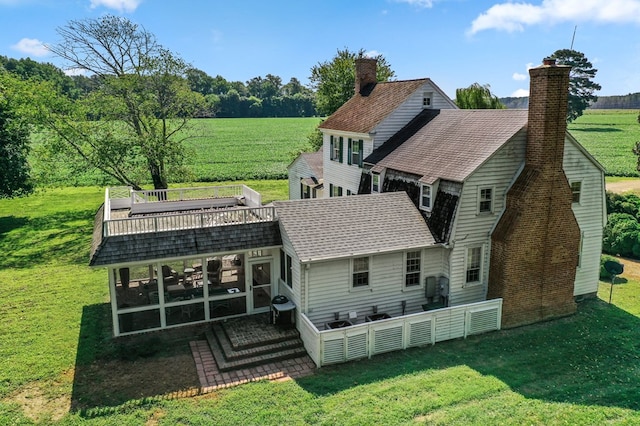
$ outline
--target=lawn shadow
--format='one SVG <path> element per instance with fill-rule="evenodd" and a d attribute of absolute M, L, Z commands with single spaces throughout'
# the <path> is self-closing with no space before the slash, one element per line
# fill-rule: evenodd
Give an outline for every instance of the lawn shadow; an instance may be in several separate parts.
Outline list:
<path fill-rule="evenodd" d="M 640 391 L 636 386 L 640 373 L 640 319 L 615 306 L 599 300 L 592 299 L 580 303 L 578 314 L 556 320 L 447 342 L 441 342 L 431 347 L 417 348 L 376 356 L 369 360 L 356 361 L 346 364 L 320 368 L 316 376 L 298 379 L 299 385 L 309 392 L 319 396 L 334 394 L 353 387 L 405 375 L 465 365 L 485 376 L 493 376 L 524 397 L 553 402 L 616 407 L 636 410 L 640 409 Z"/>
<path fill-rule="evenodd" d="M 577 128 L 571 129 L 571 133 L 586 132 L 608 133 L 618 132 L 622 132 L 623 130 L 618 128 L 612 127 L 588 127 L 586 128 Z"/>
<path fill-rule="evenodd" d="M 80 329 L 71 402 L 71 411 L 80 412 L 83 417 L 98 417 L 112 414 L 120 409 L 123 404 L 128 407 L 148 404 L 152 400 L 198 395 L 200 385 L 188 341 L 202 338 L 204 332 L 203 325 L 187 327 L 116 338 L 112 338 L 111 313 L 110 303 L 84 306 Z"/>
<path fill-rule="evenodd" d="M 39 264 L 52 262 L 57 263 L 87 263 L 93 227 L 94 210 L 82 210 L 61 212 L 49 215 L 25 218 L 12 216 L 0 218 L 0 268 L 24 268 Z"/>

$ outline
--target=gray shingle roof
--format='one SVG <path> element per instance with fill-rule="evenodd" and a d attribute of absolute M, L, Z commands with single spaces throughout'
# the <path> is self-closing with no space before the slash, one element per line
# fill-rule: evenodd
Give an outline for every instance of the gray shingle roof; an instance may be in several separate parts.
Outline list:
<path fill-rule="evenodd" d="M 399 106 L 413 93 L 424 84 L 430 82 L 429 78 L 423 79 L 386 82 L 377 83 L 366 96 L 357 93 L 321 124 L 318 128 L 359 133 L 369 133 L 385 118 Z"/>
<path fill-rule="evenodd" d="M 280 232 L 276 221 L 203 228 L 113 236 L 101 238 L 100 243 L 91 253 L 90 266 L 104 266 L 114 264 L 205 254 L 278 246 L 281 245 Z"/>
<path fill-rule="evenodd" d="M 527 124 L 528 111 L 524 110 L 441 110 L 439 114 L 378 162 L 372 170 L 377 171 L 388 168 L 414 174 L 422 177 L 421 181 L 430 184 L 440 178 L 455 181 L 462 182 L 511 138 Z M 385 149 L 383 144 L 379 149 Z"/>
<path fill-rule="evenodd" d="M 425 247 L 435 244 L 433 237 L 420 213 L 405 192 L 388 193 L 319 199 L 310 199 L 274 202 L 278 215 L 282 232 L 290 240 L 297 255 L 302 262 L 333 258 L 373 254 L 413 248 Z"/>

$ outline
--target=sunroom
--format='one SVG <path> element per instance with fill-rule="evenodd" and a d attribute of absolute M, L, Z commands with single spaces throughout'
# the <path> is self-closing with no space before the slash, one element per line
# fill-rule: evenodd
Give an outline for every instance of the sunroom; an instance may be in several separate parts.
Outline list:
<path fill-rule="evenodd" d="M 135 191 L 129 188 L 107 188 L 105 195 L 105 202 L 96 215 L 90 266 L 106 267 L 108 272 L 114 335 L 117 336 L 268 311 L 274 290 L 279 248 L 281 241 L 274 208 L 262 206 L 260 194 L 245 185 L 188 188 L 146 191 Z"/>

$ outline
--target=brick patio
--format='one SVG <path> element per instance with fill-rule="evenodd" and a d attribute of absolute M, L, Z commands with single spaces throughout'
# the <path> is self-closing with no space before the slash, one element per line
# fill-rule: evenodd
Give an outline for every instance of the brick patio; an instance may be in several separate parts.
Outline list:
<path fill-rule="evenodd" d="M 309 356 L 295 358 L 228 372 L 220 372 L 214 358 L 207 340 L 190 341 L 190 346 L 194 359 L 201 387 L 201 392 L 206 393 L 222 388 L 230 387 L 246 383 L 262 380 L 282 381 L 294 379 L 312 374 L 317 368 Z"/>

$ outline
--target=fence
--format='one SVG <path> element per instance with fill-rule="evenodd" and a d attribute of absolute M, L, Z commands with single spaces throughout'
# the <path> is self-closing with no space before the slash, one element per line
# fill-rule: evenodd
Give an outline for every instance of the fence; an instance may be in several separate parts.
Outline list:
<path fill-rule="evenodd" d="M 381 353 L 425 345 L 500 329 L 502 305 L 502 298 L 487 301 L 413 314 L 400 317 L 360 324 L 339 329 L 319 331 L 304 314 L 300 314 L 299 332 L 309 355 L 319 367 L 325 365 L 345 362 L 356 359 L 369 357 Z"/>

